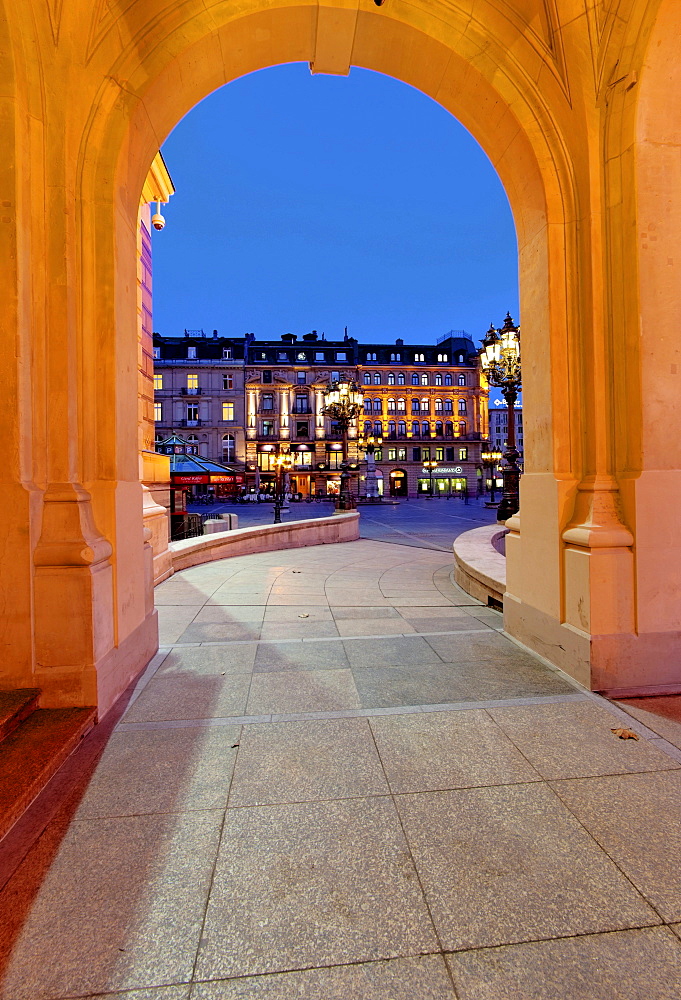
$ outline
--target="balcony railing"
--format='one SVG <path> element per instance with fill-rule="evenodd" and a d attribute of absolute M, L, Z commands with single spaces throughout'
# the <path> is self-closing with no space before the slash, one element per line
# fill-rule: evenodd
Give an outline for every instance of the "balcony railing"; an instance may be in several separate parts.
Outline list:
<path fill-rule="evenodd" d="M 296 405 L 290 410 L 291 414 L 296 415 L 300 415 L 302 414 L 307 415 L 311 415 L 314 413 L 313 409 L 309 405 L 303 406 Z"/>
<path fill-rule="evenodd" d="M 192 419 L 186 418 L 179 421 L 179 425 L 182 427 L 196 427 L 202 425 L 201 419 Z"/>
<path fill-rule="evenodd" d="M 202 391 L 201 387 L 183 387 L 179 390 L 181 395 L 201 395 Z"/>

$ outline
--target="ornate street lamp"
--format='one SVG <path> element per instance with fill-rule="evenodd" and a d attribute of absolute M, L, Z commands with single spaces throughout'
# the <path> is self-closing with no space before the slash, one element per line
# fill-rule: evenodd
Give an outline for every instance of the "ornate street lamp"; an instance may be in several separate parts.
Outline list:
<path fill-rule="evenodd" d="M 342 435 L 342 456 L 340 493 L 337 510 L 354 509 L 354 502 L 348 490 L 349 471 L 348 454 L 348 430 L 351 424 L 361 413 L 363 401 L 363 393 L 355 382 L 347 380 L 333 382 L 324 392 L 326 403 L 322 409 L 322 413 L 337 423 Z"/>
<path fill-rule="evenodd" d="M 433 470 L 438 467 L 438 462 L 434 460 L 427 460 L 423 462 L 423 467 L 428 469 L 429 473 L 429 498 L 434 498 L 433 485 Z"/>
<path fill-rule="evenodd" d="M 496 479 L 495 468 L 499 463 L 503 456 L 501 450 L 490 448 L 482 452 L 481 456 L 484 466 L 490 470 L 490 501 L 486 506 L 496 506 L 495 495 L 495 487 Z"/>
<path fill-rule="evenodd" d="M 375 458 L 375 451 L 382 445 L 383 437 L 370 434 L 366 436 L 361 435 L 358 441 L 359 448 L 365 452 L 367 464 L 366 485 L 366 499 L 371 502 L 379 502 L 381 498 L 379 493 L 376 473 Z"/>
<path fill-rule="evenodd" d="M 501 391 L 507 404 L 508 414 L 508 427 L 506 451 L 504 457 L 506 463 L 502 470 L 503 482 L 503 496 L 498 509 L 498 521 L 505 521 L 519 510 L 519 486 L 520 470 L 517 463 L 519 454 L 516 448 L 515 435 L 515 415 L 514 406 L 522 386 L 520 343 L 520 327 L 515 326 L 509 312 L 507 313 L 503 328 L 497 330 L 491 325 L 482 343 L 482 347 L 479 352 L 482 368 L 490 385 L 498 387 Z"/>
<path fill-rule="evenodd" d="M 293 466 L 293 459 L 289 452 L 281 452 L 277 457 L 275 461 L 276 468 L 275 489 L 274 518 L 273 524 L 281 523 L 281 511 L 283 503 L 283 499 L 284 485 L 286 476 L 291 470 Z"/>

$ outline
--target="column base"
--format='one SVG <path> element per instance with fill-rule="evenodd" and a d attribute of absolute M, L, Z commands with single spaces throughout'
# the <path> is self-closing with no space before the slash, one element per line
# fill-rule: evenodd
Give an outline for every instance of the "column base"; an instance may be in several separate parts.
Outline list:
<path fill-rule="evenodd" d="M 681 632 L 638 634 L 624 633 L 592 636 L 567 623 L 561 623 L 507 593 L 504 597 L 504 627 L 509 635 L 562 670 L 587 688 L 611 697 L 649 696 L 681 693 Z"/>
<path fill-rule="evenodd" d="M 52 708 L 86 706 L 96 706 L 100 720 L 134 679 L 141 673 L 158 650 L 158 614 L 154 609 L 144 620 L 122 643 L 105 654 L 100 661 L 87 668 L 47 667 L 36 670 L 33 684 L 41 690 L 40 708 Z"/>

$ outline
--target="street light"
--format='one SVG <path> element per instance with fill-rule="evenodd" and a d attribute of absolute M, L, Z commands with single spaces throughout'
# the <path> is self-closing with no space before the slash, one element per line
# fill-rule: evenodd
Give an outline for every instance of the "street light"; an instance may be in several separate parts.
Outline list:
<path fill-rule="evenodd" d="M 375 452 L 382 444 L 382 436 L 370 434 L 366 436 L 360 435 L 358 442 L 359 448 L 365 452 L 367 464 L 366 485 L 366 499 L 372 502 L 376 502 L 380 501 L 380 497 L 376 473 L 375 458 Z"/>
<path fill-rule="evenodd" d="M 438 467 L 438 462 L 434 460 L 427 460 L 423 462 L 423 467 L 428 469 L 429 473 L 429 498 L 434 498 L 433 485 L 433 470 Z"/>
<path fill-rule="evenodd" d="M 520 327 L 515 326 L 509 312 L 507 313 L 503 328 L 497 330 L 491 325 L 482 343 L 482 347 L 479 352 L 482 368 L 490 385 L 500 388 L 506 402 L 508 411 L 508 433 L 504 457 L 506 464 L 502 469 L 503 483 L 503 496 L 498 509 L 498 521 L 505 521 L 519 510 L 519 486 L 520 470 L 517 463 L 519 454 L 516 448 L 515 435 L 515 415 L 514 406 L 522 386 L 520 344 Z"/>
<path fill-rule="evenodd" d="M 274 518 L 273 524 L 281 523 L 281 510 L 283 503 L 283 484 L 286 474 L 292 469 L 293 461 L 289 452 L 282 452 L 277 457 L 275 461 L 276 468 L 275 489 Z"/>
<path fill-rule="evenodd" d="M 495 468 L 499 463 L 503 456 L 501 450 L 491 448 L 482 452 L 481 456 L 483 463 L 490 471 L 490 481 L 491 485 L 490 492 L 490 502 L 485 506 L 496 506 L 495 495 L 495 485 L 496 481 Z"/>
<path fill-rule="evenodd" d="M 348 489 L 349 470 L 348 455 L 348 430 L 350 425 L 358 416 L 362 410 L 363 394 L 356 382 L 346 380 L 332 382 L 324 392 L 326 403 L 322 409 L 322 413 L 337 423 L 342 435 L 342 456 L 340 494 L 336 510 L 345 510 L 354 508 L 354 503 Z"/>

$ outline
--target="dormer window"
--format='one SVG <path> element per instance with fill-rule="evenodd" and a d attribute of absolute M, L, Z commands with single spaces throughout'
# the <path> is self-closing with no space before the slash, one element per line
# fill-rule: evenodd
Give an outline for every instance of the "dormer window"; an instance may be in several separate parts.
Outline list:
<path fill-rule="evenodd" d="M 223 348 L 222 354 L 223 360 L 230 360 L 232 357 L 232 352 L 231 348 Z"/>
<path fill-rule="evenodd" d="M 156 359 L 160 359 L 161 356 L 160 347 L 154 347 L 153 350 L 153 358 Z"/>
<path fill-rule="evenodd" d="M 446 363 L 448 360 L 448 358 L 447 354 L 444 354 L 440 353 L 442 354 L 438 354 L 437 358 L 438 362 L 442 362 Z"/>
<path fill-rule="evenodd" d="M 414 356 L 414 361 L 417 362 L 425 362 L 425 355 L 422 353 L 416 353 Z"/>
<path fill-rule="evenodd" d="M 187 359 L 196 359 L 196 347 L 194 346 L 188 346 L 187 349 Z"/>

